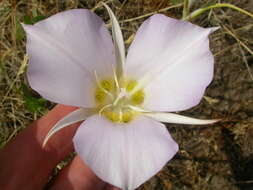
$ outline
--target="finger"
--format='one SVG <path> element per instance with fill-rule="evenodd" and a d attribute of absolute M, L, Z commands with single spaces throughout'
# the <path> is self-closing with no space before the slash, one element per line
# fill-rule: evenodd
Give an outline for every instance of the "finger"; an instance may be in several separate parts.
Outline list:
<path fill-rule="evenodd" d="M 122 190 L 109 184 L 107 184 L 105 188 L 102 190 Z"/>
<path fill-rule="evenodd" d="M 70 164 L 62 170 L 54 183 L 50 189 L 51 190 L 67 189 L 70 190 L 101 190 L 105 188 L 106 184 L 106 183 L 99 179 L 83 162 L 80 158 L 79 156 L 76 156 Z"/>
<path fill-rule="evenodd" d="M 61 161 L 67 154 L 73 150 L 72 138 L 77 128 L 77 124 L 59 131 L 48 143 L 48 145 L 43 150 L 42 145 L 43 141 L 47 133 L 53 126 L 59 120 L 77 108 L 63 105 L 58 105 L 46 115 L 40 119 L 36 121 L 30 126 L 25 129 L 2 150 L 0 152 L 0 163 L 1 167 L 0 174 L 0 189 L 23 189 L 27 190 L 32 189 L 41 189 L 47 181 L 51 171 L 59 161 Z"/>

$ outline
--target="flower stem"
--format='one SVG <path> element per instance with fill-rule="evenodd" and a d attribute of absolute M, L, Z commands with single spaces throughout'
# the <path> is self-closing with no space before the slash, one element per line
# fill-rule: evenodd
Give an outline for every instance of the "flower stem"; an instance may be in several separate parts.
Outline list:
<path fill-rule="evenodd" d="M 184 0 L 183 8 L 183 12 L 182 19 L 184 20 L 189 14 L 189 0 Z"/>
<path fill-rule="evenodd" d="M 202 8 L 200 8 L 196 10 L 187 16 L 182 18 L 184 19 L 182 20 L 190 20 L 195 18 L 199 16 L 203 13 L 209 10 L 216 8 L 220 8 L 225 7 L 230 8 L 236 10 L 253 18 L 253 14 L 249 12 L 234 5 L 226 3 L 217 3 L 217 4 Z"/>

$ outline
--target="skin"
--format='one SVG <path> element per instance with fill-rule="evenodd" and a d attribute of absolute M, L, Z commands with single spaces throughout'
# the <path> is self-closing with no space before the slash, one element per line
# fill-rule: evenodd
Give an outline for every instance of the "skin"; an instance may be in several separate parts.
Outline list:
<path fill-rule="evenodd" d="M 53 168 L 70 153 L 74 151 L 72 139 L 79 125 L 78 123 L 64 129 L 56 133 L 48 142 L 44 148 L 41 146 L 46 135 L 56 122 L 77 108 L 63 105 L 58 105 L 49 112 L 49 113 L 33 123 L 17 135 L 17 137 L 4 147 L 4 149 L 0 150 L 0 189 L 9 190 L 40 190 L 46 185 Z M 118 188 L 113 187 L 99 179 L 85 164 L 77 155 L 67 167 L 63 168 L 50 188 L 50 190 L 60 190 L 64 189 L 69 190 L 118 190 Z"/>

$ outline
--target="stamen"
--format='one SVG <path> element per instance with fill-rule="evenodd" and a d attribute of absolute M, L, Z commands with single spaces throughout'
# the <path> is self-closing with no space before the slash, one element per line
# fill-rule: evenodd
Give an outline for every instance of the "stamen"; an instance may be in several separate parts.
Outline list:
<path fill-rule="evenodd" d="M 146 113 L 150 112 L 139 107 L 131 105 L 128 105 L 124 107 L 129 108 L 134 111 L 139 112 L 148 112 Z"/>
<path fill-rule="evenodd" d="M 103 111 L 105 111 L 105 109 L 106 109 L 113 106 L 112 104 L 107 104 L 109 105 L 106 105 L 99 110 L 99 115 L 101 116 Z"/>
<path fill-rule="evenodd" d="M 119 88 L 120 90 L 118 78 L 114 67 L 112 64 L 112 69 L 115 83 L 116 87 L 117 93 L 119 93 Z"/>

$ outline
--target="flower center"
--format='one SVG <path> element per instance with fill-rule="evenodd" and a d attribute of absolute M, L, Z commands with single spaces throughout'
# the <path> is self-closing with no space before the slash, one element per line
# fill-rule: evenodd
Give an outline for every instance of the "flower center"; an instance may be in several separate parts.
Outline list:
<path fill-rule="evenodd" d="M 108 119 L 113 122 L 122 123 L 127 123 L 131 121 L 138 113 L 131 108 L 133 106 L 141 106 L 144 101 L 145 94 L 143 89 L 137 90 L 136 92 L 132 93 L 134 89 L 138 83 L 136 80 L 129 80 L 119 81 L 119 83 L 113 79 L 104 79 L 97 82 L 97 87 L 95 90 L 95 99 L 99 113 Z"/>

